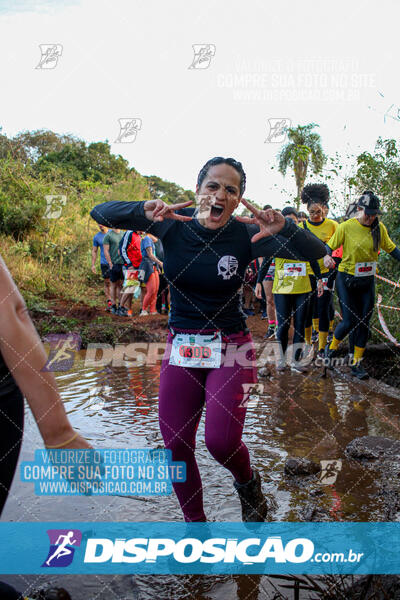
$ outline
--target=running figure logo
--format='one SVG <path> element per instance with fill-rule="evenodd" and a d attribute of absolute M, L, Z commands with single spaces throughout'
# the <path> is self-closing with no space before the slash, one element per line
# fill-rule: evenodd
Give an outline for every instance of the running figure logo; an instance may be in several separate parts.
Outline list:
<path fill-rule="evenodd" d="M 189 67 L 189 69 L 207 69 L 211 62 L 212 57 L 215 56 L 216 48 L 215 44 L 194 44 L 192 46 L 194 53 L 193 61 Z"/>
<path fill-rule="evenodd" d="M 218 270 L 218 275 L 222 276 L 224 280 L 228 280 L 237 273 L 238 265 L 238 261 L 236 257 L 227 255 L 222 257 L 219 261 L 217 266 Z"/>
<path fill-rule="evenodd" d="M 251 383 L 249 384 L 242 384 L 243 392 L 243 398 L 239 406 L 239 408 L 257 407 L 260 398 L 258 397 L 264 393 L 264 385 L 261 383 Z"/>
<path fill-rule="evenodd" d="M 75 352 L 80 350 L 81 342 L 81 337 L 75 333 L 71 333 L 67 334 L 49 334 L 45 339 L 50 345 L 50 350 L 47 362 L 41 371 L 67 371 L 71 369 L 74 363 L 75 357 Z"/>
<path fill-rule="evenodd" d="M 41 53 L 41 57 L 39 63 L 36 67 L 36 69 L 53 69 L 57 66 L 59 57 L 62 56 L 63 46 L 59 44 L 40 44 L 39 46 Z"/>
<path fill-rule="evenodd" d="M 109 398 L 112 394 L 112 391 L 111 387 L 103 384 L 99 384 L 90 390 L 88 403 L 86 407 L 96 411 L 103 409 L 105 405 L 105 398 Z"/>
<path fill-rule="evenodd" d="M 120 126 L 120 130 L 117 138 L 114 143 L 132 143 L 136 140 L 137 132 L 141 129 L 142 125 L 142 120 L 139 118 L 122 118 L 118 120 Z"/>
<path fill-rule="evenodd" d="M 320 478 L 319 480 L 321 484 L 328 485 L 333 485 L 336 481 L 338 475 L 342 467 L 342 462 L 341 458 L 336 460 L 320 460 L 321 468 Z"/>
<path fill-rule="evenodd" d="M 44 213 L 44 218 L 52 219 L 56 219 L 60 217 L 62 212 L 62 207 L 66 205 L 67 199 L 67 195 L 46 195 L 45 197 L 47 205 L 45 215 Z"/>
<path fill-rule="evenodd" d="M 384 122 L 386 122 L 386 117 L 390 118 L 396 121 L 400 121 L 400 108 L 395 106 L 393 103 L 387 110 L 384 115 Z"/>
<path fill-rule="evenodd" d="M 47 558 L 41 566 L 44 567 L 66 567 L 71 564 L 74 556 L 75 548 L 80 546 L 82 539 L 82 532 L 79 530 L 57 529 L 55 530 L 47 530 L 50 542 L 50 546 Z"/>
<path fill-rule="evenodd" d="M 201 219 L 205 219 L 209 217 L 211 213 L 211 208 L 215 203 L 215 197 L 205 194 L 196 195 L 196 203 L 197 217 Z"/>
<path fill-rule="evenodd" d="M 282 143 L 286 140 L 287 134 L 287 130 L 291 124 L 291 120 L 287 118 L 272 118 L 268 119 L 269 131 L 268 135 L 264 143 Z"/>

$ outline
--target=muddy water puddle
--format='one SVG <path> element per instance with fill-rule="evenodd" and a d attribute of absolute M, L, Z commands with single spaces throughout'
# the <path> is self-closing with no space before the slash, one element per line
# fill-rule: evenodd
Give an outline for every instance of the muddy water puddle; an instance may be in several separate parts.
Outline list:
<path fill-rule="evenodd" d="M 321 520 L 374 521 L 385 520 L 385 499 L 378 494 L 378 473 L 374 467 L 347 460 L 345 453 L 346 445 L 356 437 L 375 434 L 399 440 L 400 406 L 398 401 L 381 393 L 378 385 L 364 386 L 335 375 L 322 380 L 315 371 L 305 375 L 288 372 L 259 381 L 262 386 L 250 399 L 243 438 L 249 448 L 253 463 L 261 472 L 264 490 L 274 501 L 274 510 L 269 519 L 275 521 Z M 157 403 L 159 366 L 86 368 L 83 355 L 76 359 L 73 372 L 55 374 L 71 422 L 96 448 L 149 448 L 164 447 L 158 425 Z M 66 587 L 74 600 L 140 599 L 261 599 L 278 598 L 278 590 L 285 599 L 294 597 L 293 592 L 280 586 L 288 582 L 263 576 L 164 576 L 77 576 L 54 576 L 50 581 Z M 55 497 L 33 496 L 33 484 L 21 483 L 18 470 L 3 515 L 5 521 L 181 521 L 181 511 L 174 495 L 159 497 Z M 211 521 L 241 521 L 240 505 L 232 484 L 232 475 L 212 459 L 204 444 L 204 416 L 197 432 L 197 459 L 203 480 L 205 511 Z M 290 457 L 305 457 L 322 466 L 324 470 L 315 476 L 292 477 L 284 474 L 285 461 Z M 30 412 L 26 410 L 25 434 L 20 461 L 33 459 L 34 450 L 43 446 Z M 42 576 L 15 576 L 4 578 L 27 594 L 31 586 L 36 587 L 44 580 Z M 300 598 L 316 597 L 310 592 L 302 591 Z"/>

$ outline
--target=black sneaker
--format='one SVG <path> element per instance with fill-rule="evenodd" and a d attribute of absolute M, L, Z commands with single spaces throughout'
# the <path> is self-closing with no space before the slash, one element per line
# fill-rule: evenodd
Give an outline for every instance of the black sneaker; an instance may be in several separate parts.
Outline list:
<path fill-rule="evenodd" d="M 328 334 L 327 339 L 327 343 L 331 343 L 333 339 L 334 333 L 335 332 L 331 331 Z"/>
<path fill-rule="evenodd" d="M 253 477 L 247 484 L 240 484 L 235 481 L 234 486 L 238 493 L 241 502 L 242 510 L 242 518 L 243 522 L 260 522 L 265 521 L 267 514 L 268 507 L 266 499 L 262 491 L 260 473 L 255 469 L 253 469 Z"/>
<path fill-rule="evenodd" d="M 317 331 L 313 330 L 312 332 L 311 341 L 313 343 L 317 342 L 319 338 L 319 333 Z"/>
<path fill-rule="evenodd" d="M 264 337 L 266 339 L 273 339 L 271 338 L 275 337 L 275 327 L 269 326 L 269 327 Z"/>
<path fill-rule="evenodd" d="M 114 314 L 118 314 L 116 315 L 123 317 L 128 317 L 128 312 L 126 308 L 121 306 L 116 310 L 118 311 Z"/>
<path fill-rule="evenodd" d="M 365 380 L 369 378 L 369 375 L 359 361 L 357 364 L 352 366 L 351 369 L 351 374 L 361 380 Z"/>
<path fill-rule="evenodd" d="M 337 350 L 334 350 L 329 348 L 329 344 L 327 344 L 324 351 L 324 355 L 323 355 L 326 360 L 324 362 L 324 366 L 330 369 L 332 369 L 331 360 L 333 358 L 337 355 Z"/>

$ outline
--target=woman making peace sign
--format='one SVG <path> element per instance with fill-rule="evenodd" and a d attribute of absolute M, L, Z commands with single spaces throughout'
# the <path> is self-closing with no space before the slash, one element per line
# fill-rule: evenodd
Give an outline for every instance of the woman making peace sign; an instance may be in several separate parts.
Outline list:
<path fill-rule="evenodd" d="M 300 229 L 292 222 L 274 210 L 259 211 L 242 199 L 245 188 L 246 177 L 241 163 L 231 158 L 216 157 L 205 163 L 198 176 L 196 194 L 210 196 L 208 208 L 203 201 L 200 213 L 188 207 L 191 202 L 170 206 L 159 200 L 140 202 L 106 202 L 95 207 L 90 214 L 96 221 L 107 226 L 148 231 L 161 239 L 165 252 L 164 269 L 171 291 L 171 306 L 167 349 L 161 366 L 159 398 L 159 421 L 166 448 L 171 449 L 173 460 L 186 462 L 186 481 L 173 484 L 186 521 L 205 521 L 202 484 L 195 456 L 195 438 L 202 411 L 206 406 L 205 439 L 208 450 L 217 461 L 231 472 L 242 504 L 243 521 L 264 521 L 267 508 L 258 471 L 251 467 L 248 449 L 242 441 L 247 402 L 246 392 L 256 380 L 255 351 L 240 304 L 239 292 L 248 263 L 259 255 L 308 260 L 321 258 L 326 252 L 325 245 L 309 232 Z M 233 213 L 241 201 L 252 213 L 254 217 L 233 217 Z"/>

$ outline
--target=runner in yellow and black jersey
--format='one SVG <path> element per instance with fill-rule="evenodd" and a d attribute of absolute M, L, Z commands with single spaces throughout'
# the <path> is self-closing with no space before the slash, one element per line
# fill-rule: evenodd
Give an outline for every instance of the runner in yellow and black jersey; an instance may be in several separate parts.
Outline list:
<path fill-rule="evenodd" d="M 314 274 L 310 275 L 312 290 L 309 298 L 309 302 L 306 319 L 305 339 L 308 344 L 311 340 L 312 326 L 318 333 L 318 354 L 323 355 L 324 350 L 327 340 L 329 329 L 331 313 L 331 303 L 334 285 L 335 271 L 326 268 L 322 259 L 318 261 L 320 266 L 324 287 L 324 291 L 322 295 L 318 297 L 316 293 L 317 284 Z M 302 202 L 306 204 L 309 214 L 309 218 L 298 225 L 308 230 L 325 243 L 332 237 L 338 226 L 337 222 L 324 217 L 325 210 L 328 206 L 329 196 L 329 188 L 324 184 L 310 184 L 304 187 L 302 194 Z"/>
<path fill-rule="evenodd" d="M 338 268 L 337 283 L 337 290 L 340 298 L 343 316 L 342 321 L 337 325 L 332 342 L 326 347 L 325 355 L 328 360 L 332 358 L 340 343 L 352 331 L 354 336 L 354 352 L 352 368 L 352 374 L 360 379 L 368 379 L 368 374 L 360 364 L 365 350 L 369 331 L 369 324 L 373 311 L 375 299 L 375 275 L 379 250 L 382 249 L 400 262 L 400 251 L 390 238 L 384 224 L 379 222 L 380 204 L 378 197 L 372 191 L 367 191 L 359 198 L 356 217 L 340 224 L 332 238 L 328 241 L 327 245 L 332 251 L 343 245 L 343 258 Z M 326 267 L 332 266 L 333 260 L 329 253 L 323 260 Z"/>

